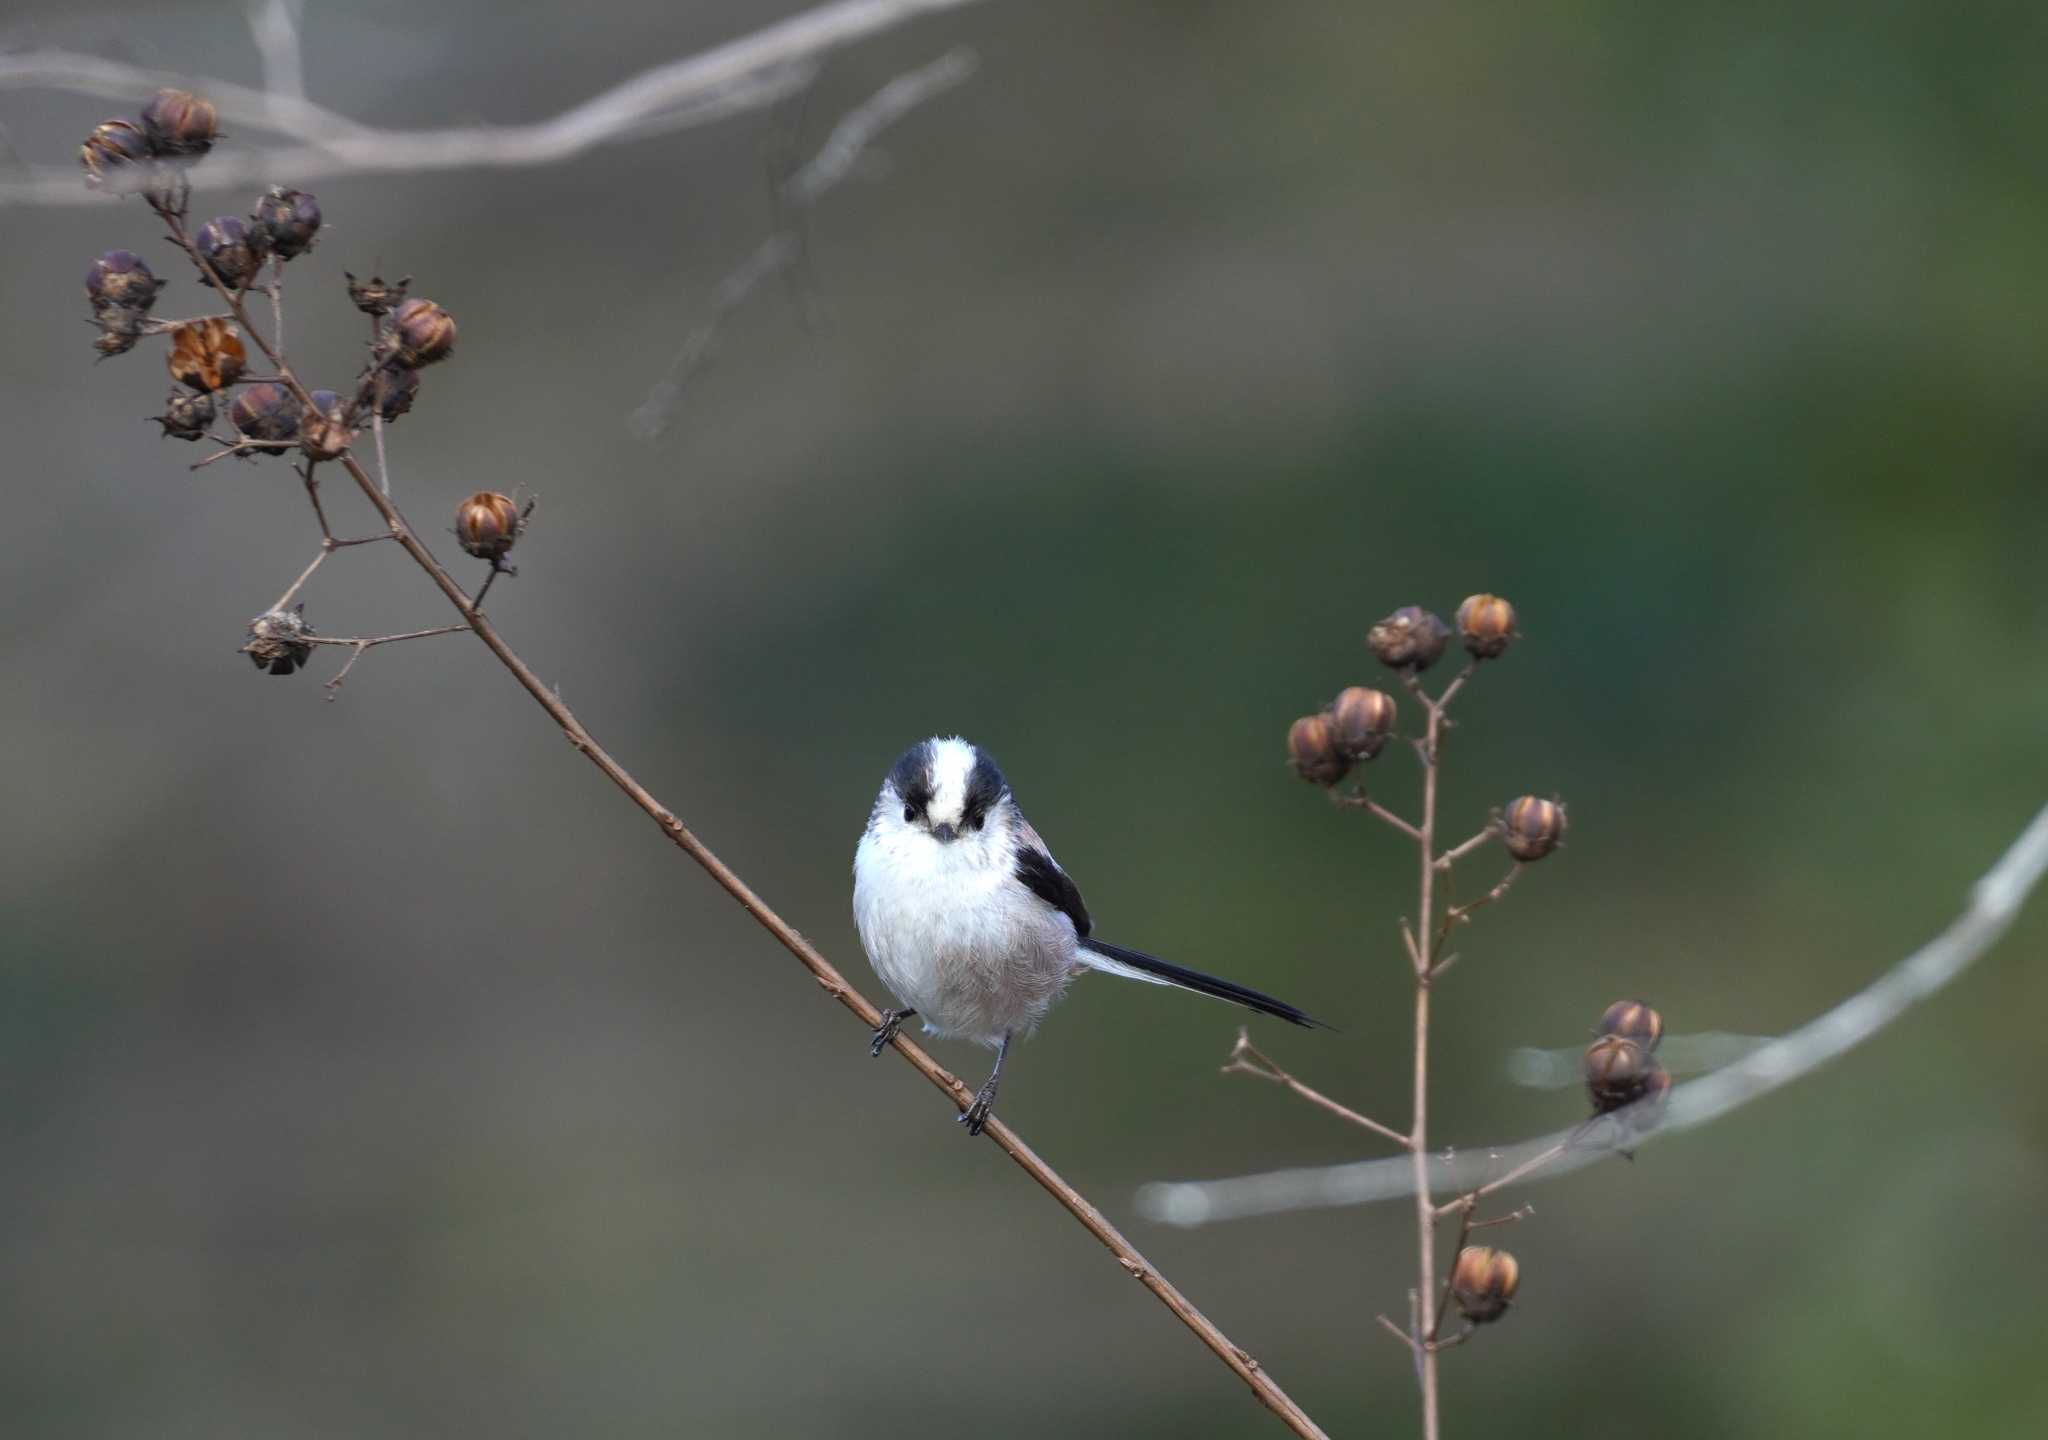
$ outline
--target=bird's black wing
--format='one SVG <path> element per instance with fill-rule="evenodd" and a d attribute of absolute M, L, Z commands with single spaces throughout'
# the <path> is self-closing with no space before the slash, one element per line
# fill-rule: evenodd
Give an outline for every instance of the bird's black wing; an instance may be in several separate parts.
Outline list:
<path fill-rule="evenodd" d="M 1021 839 L 1016 850 L 1015 871 L 1018 880 L 1038 898 L 1070 918 L 1079 937 L 1089 936 L 1092 922 L 1078 887 L 1040 844 Z"/>

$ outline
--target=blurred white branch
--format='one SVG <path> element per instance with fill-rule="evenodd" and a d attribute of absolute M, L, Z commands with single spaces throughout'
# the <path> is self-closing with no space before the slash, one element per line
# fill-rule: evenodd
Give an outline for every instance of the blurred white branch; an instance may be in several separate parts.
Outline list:
<path fill-rule="evenodd" d="M 961 83 L 973 73 L 979 61 L 973 51 L 962 48 L 894 79 L 840 120 L 812 160 L 780 186 L 777 193 L 786 212 L 784 222 L 722 280 L 713 294 L 710 312 L 687 336 L 662 376 L 627 420 L 628 430 L 641 439 L 655 439 L 670 427 L 687 381 L 707 360 L 724 320 L 768 278 L 794 265 L 800 253 L 798 232 L 805 210 L 848 176 L 872 139 L 917 106 Z"/>
<path fill-rule="evenodd" d="M 0 89 L 51 89 L 102 96 L 137 105 L 154 89 L 166 85 L 200 91 L 217 106 L 224 121 L 286 136 L 300 145 L 242 150 L 226 142 L 190 173 L 195 191 L 237 188 L 287 177 L 297 184 L 326 176 L 554 164 L 603 145 L 670 131 L 769 103 L 805 83 L 825 53 L 927 13 L 964 6 L 976 0 L 834 0 L 725 45 L 647 70 L 549 119 L 525 125 L 478 125 L 399 132 L 368 126 L 273 87 L 259 90 L 208 77 L 182 75 L 55 49 L 0 55 Z M 75 165 L 34 167 L 25 175 L 0 178 L 0 203 L 83 204 L 100 198 L 84 188 Z M 297 51 L 295 29 L 289 41 L 260 41 L 267 71 L 276 71 L 287 49 Z M 252 15 L 251 24 L 274 33 L 277 21 Z"/>
<path fill-rule="evenodd" d="M 262 63 L 265 89 L 269 94 L 296 101 L 305 100 L 305 86 L 299 24 L 303 8 L 300 0 L 246 0 L 247 21 Z"/>
<path fill-rule="evenodd" d="M 1744 1058 L 1673 1090 L 1662 1123 L 1633 1144 L 1707 1124 L 1810 1073 L 1874 1035 L 1957 977 L 2003 936 L 2048 868 L 2048 809 L 2043 809 L 1991 870 L 1974 885 L 1967 907 L 1948 928 L 1865 989 L 1798 1029 L 1771 1041 Z M 1410 1158 L 1405 1157 L 1265 1173 L 1212 1181 L 1156 1182 L 1140 1188 L 1136 1205 L 1147 1218 L 1184 1226 L 1298 1210 L 1360 1204 L 1412 1195 L 1415 1185 Z M 1511 1145 L 1433 1156 L 1430 1183 L 1436 1193 L 1469 1191 L 1565 1141 L 1574 1131 L 1562 1131 Z M 1555 1176 L 1607 1157 L 1608 1147 L 1575 1144 L 1530 1178 Z"/>

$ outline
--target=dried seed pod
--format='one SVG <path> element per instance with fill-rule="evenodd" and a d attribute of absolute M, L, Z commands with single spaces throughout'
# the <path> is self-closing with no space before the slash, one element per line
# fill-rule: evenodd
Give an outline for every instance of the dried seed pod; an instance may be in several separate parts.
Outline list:
<path fill-rule="evenodd" d="M 233 385 L 243 373 L 246 359 L 244 347 L 234 327 L 222 318 L 215 317 L 180 324 L 172 332 L 172 344 L 166 358 L 172 378 L 200 392 L 217 391 Z"/>
<path fill-rule="evenodd" d="M 1366 640 L 1373 654 L 1385 665 L 1415 673 L 1426 670 L 1440 658 L 1448 642 L 1449 628 L 1440 617 L 1420 607 L 1407 605 L 1373 625 Z"/>
<path fill-rule="evenodd" d="M 239 392 L 229 408 L 228 417 L 234 428 L 248 439 L 267 442 L 291 442 L 297 438 L 302 415 L 302 407 L 296 397 L 283 386 L 269 381 L 249 386 Z"/>
<path fill-rule="evenodd" d="M 1648 1053 L 1655 1050 L 1662 1037 L 1663 1023 L 1660 1013 L 1643 1002 L 1632 1000 L 1620 1000 L 1609 1006 L 1603 1013 L 1596 1030 L 1599 1035 L 1618 1035 L 1634 1041 Z"/>
<path fill-rule="evenodd" d="M 217 136 L 217 111 L 213 104 L 189 92 L 175 89 L 162 89 L 144 107 L 140 115 L 141 126 L 155 154 L 167 157 L 196 157 L 207 154 Z"/>
<path fill-rule="evenodd" d="M 238 290 L 254 279 L 262 263 L 261 257 L 251 243 L 247 228 L 239 217 L 221 216 L 207 222 L 193 236 L 193 244 L 223 284 Z M 202 268 L 202 283 L 213 284 L 213 278 Z"/>
<path fill-rule="evenodd" d="M 1352 763 L 1339 744 L 1335 723 L 1326 712 L 1298 718 L 1290 728 L 1287 743 L 1290 764 L 1302 779 L 1324 787 L 1334 786 L 1349 772 Z"/>
<path fill-rule="evenodd" d="M 405 300 L 411 277 L 407 276 L 395 282 L 385 282 L 380 275 L 359 281 L 352 273 L 344 272 L 350 299 L 360 311 L 372 315 L 382 315 L 390 312 Z"/>
<path fill-rule="evenodd" d="M 1504 653 L 1515 634 L 1515 612 L 1509 602 L 1495 595 L 1476 594 L 1466 598 L 1456 612 L 1457 624 L 1466 650 L 1477 659 L 1495 659 Z"/>
<path fill-rule="evenodd" d="M 116 249 L 104 253 L 91 264 L 85 278 L 85 288 L 96 314 L 106 307 L 145 313 L 152 308 L 163 282 L 157 279 L 142 260 L 132 252 Z"/>
<path fill-rule="evenodd" d="M 1393 699 L 1382 691 L 1354 685 L 1342 691 L 1331 705 L 1329 715 L 1339 749 L 1348 758 L 1355 761 L 1370 760 L 1378 753 L 1393 730 L 1397 716 L 1397 708 Z"/>
<path fill-rule="evenodd" d="M 1518 1287 L 1520 1267 L 1511 1253 L 1483 1246 L 1467 1246 L 1455 1257 L 1450 1278 L 1450 1292 L 1462 1313 L 1475 1324 L 1491 1323 L 1506 1313 Z"/>
<path fill-rule="evenodd" d="M 1547 856 L 1559 846 L 1567 828 L 1566 808 L 1557 802 L 1533 796 L 1522 796 L 1511 802 L 1498 816 L 1497 827 L 1507 849 L 1518 861 L 1531 862 Z"/>
<path fill-rule="evenodd" d="M 478 492 L 459 504 L 455 517 L 455 533 L 462 548 L 470 555 L 492 561 L 495 567 L 513 547 L 524 527 L 524 517 L 511 499 L 495 492 Z"/>
<path fill-rule="evenodd" d="M 216 416 L 215 400 L 210 393 L 173 392 L 167 399 L 165 413 L 153 418 L 163 427 L 163 436 L 195 441 L 205 437 Z"/>
<path fill-rule="evenodd" d="M 1643 1095 L 1644 1080 L 1652 1065 L 1645 1051 L 1635 1041 L 1619 1035 L 1605 1035 L 1592 1042 L 1582 1056 L 1582 1072 L 1595 1114 L 1605 1114 L 1632 1103 Z"/>
<path fill-rule="evenodd" d="M 1636 1135 L 1646 1134 L 1661 1121 L 1673 1082 L 1667 1070 L 1653 1058 L 1648 1060 L 1639 1086 L 1639 1093 L 1624 1117 L 1626 1128 Z"/>
<path fill-rule="evenodd" d="M 273 610 L 258 617 L 250 623 L 248 640 L 240 652 L 249 655 L 256 667 L 273 675 L 290 675 L 307 664 L 313 648 L 304 638 L 315 633 L 303 618 L 303 604 L 291 610 Z"/>
<path fill-rule="evenodd" d="M 359 382 L 356 403 L 359 410 L 366 412 L 375 411 L 388 423 L 409 412 L 418 393 L 420 382 L 419 372 L 393 363 L 375 366 L 365 373 Z"/>
<path fill-rule="evenodd" d="M 140 330 L 137 326 L 102 321 L 102 332 L 94 342 L 94 347 L 102 359 L 125 353 L 133 348 L 140 340 Z"/>
<path fill-rule="evenodd" d="M 149 141 L 141 126 L 128 119 L 109 119 L 96 126 L 81 147 L 80 158 L 89 188 L 127 189 L 146 173 L 152 152 Z"/>
<path fill-rule="evenodd" d="M 281 186 L 271 188 L 257 203 L 250 220 L 249 235 L 252 246 L 260 253 L 288 260 L 306 252 L 311 247 L 322 224 L 322 216 L 317 200 L 309 193 Z"/>
<path fill-rule="evenodd" d="M 349 410 L 336 392 L 329 390 L 311 391 L 311 405 L 302 415 L 299 427 L 300 450 L 311 460 L 322 461 L 336 459 L 349 448 L 353 438 Z"/>
<path fill-rule="evenodd" d="M 421 298 L 412 298 L 398 305 L 392 316 L 391 341 L 396 359 L 405 367 L 415 369 L 447 357 L 452 351 L 457 335 L 456 323 L 447 311 L 434 302 Z"/>

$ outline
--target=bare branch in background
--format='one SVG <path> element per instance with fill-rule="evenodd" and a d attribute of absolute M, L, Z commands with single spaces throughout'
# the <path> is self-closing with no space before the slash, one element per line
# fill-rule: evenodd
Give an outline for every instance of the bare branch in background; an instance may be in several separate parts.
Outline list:
<path fill-rule="evenodd" d="M 1998 943 L 2048 869 L 2048 808 L 2044 808 L 1972 890 L 1968 905 L 1947 929 L 1867 987 L 1795 1031 L 1771 1041 L 1740 1060 L 1672 1090 L 1660 1124 L 1633 1143 L 1641 1143 L 1707 1124 L 1812 1072 L 1875 1035 L 1954 980 Z M 1186 1226 L 1306 1209 L 1356 1205 L 1411 1196 L 1416 1188 L 1408 1157 L 1298 1169 L 1209 1181 L 1155 1182 L 1139 1190 L 1137 1208 L 1150 1219 Z M 1428 1181 L 1435 1192 L 1472 1190 L 1500 1173 L 1515 1174 L 1550 1151 L 1558 1151 L 1539 1169 L 1542 1176 L 1556 1176 L 1606 1157 L 1607 1148 L 1572 1145 L 1578 1127 L 1513 1144 L 1434 1156 Z"/>
<path fill-rule="evenodd" d="M 784 222 L 721 281 L 714 292 L 709 314 L 684 340 L 663 375 L 627 420 L 628 430 L 641 439 L 655 439 L 671 426 L 686 383 L 708 360 L 723 323 L 766 279 L 789 269 L 802 253 L 798 234 L 808 208 L 851 173 L 860 156 L 876 136 L 915 107 L 965 81 L 979 64 L 973 51 L 962 48 L 896 78 L 840 120 L 812 161 L 778 187 Z"/>
<path fill-rule="evenodd" d="M 299 26 L 303 10 L 302 0 L 246 0 L 245 9 L 250 30 L 262 63 L 265 89 L 268 94 L 292 101 L 305 101 L 305 86 Z"/>
<path fill-rule="evenodd" d="M 925 14 L 961 7 L 976 0 L 834 0 L 722 46 L 647 70 L 547 120 L 521 125 L 475 125 L 434 130 L 398 131 L 369 126 L 290 94 L 51 49 L 0 56 L 0 89 L 41 88 L 132 100 L 162 85 L 205 92 L 228 122 L 287 136 L 300 145 L 252 151 L 223 145 L 192 175 L 195 190 L 239 189 L 289 175 L 297 184 L 324 176 L 553 165 L 604 145 L 665 133 L 771 103 L 807 82 L 818 61 L 830 51 Z M 33 167 L 27 175 L 0 177 L 0 203 L 77 204 L 100 200 L 80 187 L 75 165 Z M 273 49 L 260 40 L 270 70 Z"/>

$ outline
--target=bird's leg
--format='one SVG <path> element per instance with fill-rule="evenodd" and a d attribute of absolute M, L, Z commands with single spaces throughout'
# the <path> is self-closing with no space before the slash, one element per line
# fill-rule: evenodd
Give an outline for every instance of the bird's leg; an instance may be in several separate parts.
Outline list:
<path fill-rule="evenodd" d="M 974 1102 L 960 1115 L 959 1119 L 971 1136 L 982 1134 L 997 1095 L 1001 1071 L 1011 1038 L 1010 1033 L 1006 1032 L 999 1046 L 991 1075 L 977 1093 Z"/>
<path fill-rule="evenodd" d="M 917 1011 L 913 1008 L 883 1010 L 878 1024 L 874 1027 L 870 1049 L 870 1057 L 878 1057 L 895 1036 L 904 1021 L 917 1015 Z"/>

